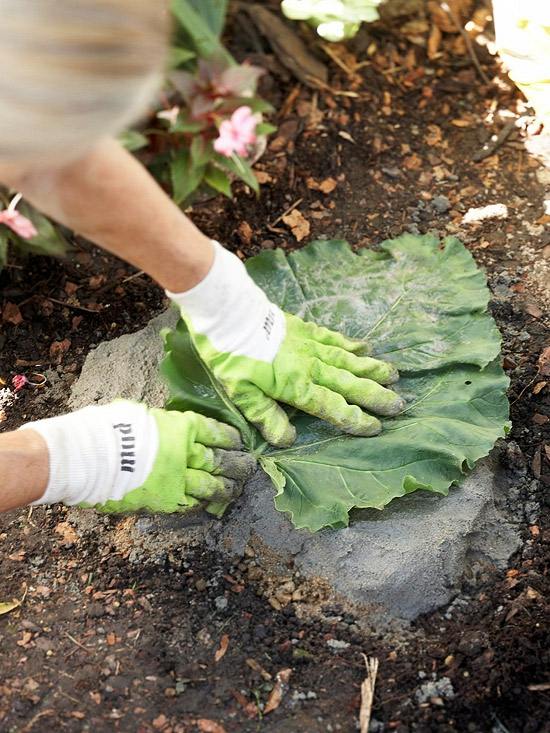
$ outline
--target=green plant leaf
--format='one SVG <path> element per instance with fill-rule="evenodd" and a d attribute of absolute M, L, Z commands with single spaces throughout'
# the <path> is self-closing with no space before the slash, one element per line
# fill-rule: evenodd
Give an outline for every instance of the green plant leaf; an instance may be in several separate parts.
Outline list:
<path fill-rule="evenodd" d="M 200 121 L 193 121 L 180 114 L 176 122 L 171 131 L 177 133 L 190 133 L 194 134 L 199 132 L 205 128 L 205 123 Z"/>
<path fill-rule="evenodd" d="M 227 10 L 227 0 L 189 0 L 190 4 L 206 23 L 211 31 L 219 38 L 223 29 Z"/>
<path fill-rule="evenodd" d="M 259 97 L 228 97 L 220 107 L 220 111 L 227 115 L 242 106 L 248 107 L 255 113 L 269 113 L 273 111 L 273 106 L 268 102 Z"/>
<path fill-rule="evenodd" d="M 166 405 L 167 409 L 183 411 L 191 410 L 233 425 L 240 430 L 247 447 L 251 448 L 257 441 L 257 432 L 245 419 L 229 399 L 197 355 L 184 322 L 180 319 L 175 330 L 165 330 L 163 334 L 166 356 L 161 365 L 161 372 L 170 387 L 170 398 Z"/>
<path fill-rule="evenodd" d="M 218 192 L 224 194 L 227 198 L 232 198 L 231 183 L 226 173 L 225 173 L 217 167 L 211 164 L 207 167 L 204 178 L 205 182 L 213 189 Z"/>
<path fill-rule="evenodd" d="M 248 162 L 241 157 L 235 156 L 231 158 L 218 154 L 216 154 L 213 159 L 218 165 L 243 181 L 258 194 L 259 192 L 259 185 L 252 168 Z"/>
<path fill-rule="evenodd" d="M 384 431 L 373 439 L 344 435 L 325 422 L 291 410 L 299 437 L 293 447 L 282 450 L 268 447 L 256 433 L 247 433 L 246 446 L 257 454 L 276 489 L 276 508 L 289 513 L 296 527 L 317 530 L 325 526 L 346 527 L 352 508 L 383 508 L 389 501 L 418 489 L 444 494 L 504 435 L 508 423 L 507 378 L 498 363 L 501 336 L 487 310 L 489 295 L 485 280 L 466 248 L 456 239 L 439 240 L 431 236 L 406 235 L 383 243 L 377 251 L 363 250 L 355 254 L 344 241 L 319 241 L 287 256 L 282 250 L 267 251 L 248 261 L 247 266 L 252 277 L 281 308 L 353 337 L 370 340 L 374 354 L 394 363 L 402 374 L 396 388 L 408 401 L 403 414 L 384 421 Z M 212 416 L 223 419 L 224 402 L 210 384 L 203 383 L 201 395 L 208 403 Z M 172 367 L 186 372 L 197 358 L 192 348 L 181 349 Z"/>
<path fill-rule="evenodd" d="M 188 49 L 182 47 L 176 46 L 171 46 L 169 53 L 169 67 L 173 69 L 173 68 L 177 68 L 181 65 L 184 64 L 193 59 L 196 58 L 196 54 L 192 51 Z"/>
<path fill-rule="evenodd" d="M 262 465 L 280 488 L 275 500 L 278 510 L 290 512 L 294 525 L 314 531 L 326 526 L 343 527 L 349 523 L 349 511 L 354 508 L 382 508 L 394 499 L 421 488 L 446 495 L 451 484 L 460 480 L 468 469 L 489 452 L 497 438 L 503 436 L 508 414 L 506 391 L 509 381 L 496 361 L 482 369 L 466 365 L 438 370 L 437 377 L 432 373 L 402 378 L 398 391 L 411 401 L 402 416 L 385 421 L 383 433 L 371 439 L 342 436 L 325 424 L 300 415 L 295 421 L 300 437 L 294 448 L 261 456 Z"/>
<path fill-rule="evenodd" d="M 0 269 L 4 267 L 7 262 L 8 253 L 9 237 L 7 230 L 5 226 L 0 226 Z"/>
<path fill-rule="evenodd" d="M 173 190 L 173 198 L 176 204 L 180 204 L 186 200 L 199 186 L 204 178 L 205 166 L 197 166 L 193 165 L 189 151 L 183 150 L 176 153 L 176 157 L 173 158 L 170 163 L 170 171 Z"/>
<path fill-rule="evenodd" d="M 269 135 L 277 131 L 277 127 L 269 123 L 264 122 L 257 125 L 256 130 L 256 135 Z"/>
<path fill-rule="evenodd" d="M 59 225 L 53 223 L 47 218 L 27 203 L 25 201 L 21 201 L 17 208 L 20 213 L 32 221 L 38 233 L 37 235 L 30 239 L 24 239 L 15 234 L 10 232 L 9 236 L 11 240 L 19 250 L 34 254 L 54 256 L 60 257 L 64 256 L 69 248 L 69 244 L 61 232 Z"/>
<path fill-rule="evenodd" d="M 172 0 L 171 7 L 174 15 L 178 21 L 184 34 L 189 40 L 198 56 L 202 58 L 208 58 L 217 57 L 225 59 L 230 64 L 236 64 L 233 58 L 220 42 L 217 33 L 213 31 L 203 16 L 201 12 L 197 12 L 197 7 L 202 7 L 203 0 L 195 5 L 191 0 Z"/>
<path fill-rule="evenodd" d="M 191 161 L 194 167 L 199 168 L 204 168 L 204 167 L 214 155 L 212 142 L 206 140 L 201 136 L 195 136 L 192 141 L 190 148 Z"/>
<path fill-rule="evenodd" d="M 133 152 L 141 149 L 147 146 L 149 142 L 146 136 L 139 132 L 134 130 L 126 130 L 119 134 L 117 139 L 128 151 Z"/>

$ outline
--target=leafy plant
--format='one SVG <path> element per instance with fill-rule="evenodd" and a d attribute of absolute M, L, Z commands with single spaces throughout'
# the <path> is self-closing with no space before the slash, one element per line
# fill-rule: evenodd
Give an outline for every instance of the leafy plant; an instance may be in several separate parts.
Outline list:
<path fill-rule="evenodd" d="M 6 264 L 10 245 L 14 247 L 21 252 L 28 253 L 61 256 L 66 252 L 68 245 L 58 226 L 54 224 L 28 204 L 20 201 L 21 196 L 16 196 L 9 204 L 7 192 L 0 192 L 0 200 L 6 205 L 0 212 L 0 269 Z"/>
<path fill-rule="evenodd" d="M 289 18 L 295 20 L 305 20 L 315 27 L 319 35 L 329 41 L 337 42 L 354 36 L 358 31 L 362 22 L 371 22 L 377 20 L 379 16 L 376 8 L 383 0 L 282 0 L 281 6 L 284 14 Z"/>
<path fill-rule="evenodd" d="M 235 66 L 227 64 L 225 60 L 219 58 L 212 60 L 200 60 L 195 73 L 182 71 L 173 77 L 176 88 L 184 104 L 173 108 L 173 113 L 168 120 L 172 143 L 170 166 L 173 194 L 176 204 L 186 200 L 203 181 L 217 191 L 229 196 L 231 191 L 231 179 L 236 176 L 257 192 L 258 184 L 247 157 L 260 136 L 270 132 L 273 128 L 260 122 L 260 113 L 270 109 L 270 105 L 253 95 L 262 70 L 250 65 Z"/>
<path fill-rule="evenodd" d="M 373 345 L 374 354 L 396 364 L 402 376 L 397 388 L 409 404 L 400 416 L 385 420 L 382 434 L 373 438 L 359 438 L 340 433 L 326 423 L 298 412 L 292 417 L 299 433 L 296 445 L 284 450 L 269 448 L 252 426 L 248 425 L 195 353 L 184 323 L 166 335 L 166 357 L 163 367 L 172 395 L 167 405 L 169 409 L 193 409 L 238 426 L 248 449 L 254 452 L 277 490 L 275 502 L 279 510 L 288 512 L 296 528 L 346 527 L 351 508 L 382 508 L 392 500 L 421 488 L 444 495 L 506 431 L 508 412 L 506 393 L 508 381 L 496 359 L 500 348 L 500 334 L 486 310 L 489 296 L 484 278 L 467 250 L 457 239 L 448 239 L 442 244 L 433 236 L 405 235 L 382 244 L 378 251 L 362 250 L 357 254 L 343 241 L 314 242 L 304 249 L 287 255 L 281 250 L 265 252 L 247 262 L 248 270 L 257 283 L 284 309 L 357 338 L 367 338 Z"/>
<path fill-rule="evenodd" d="M 238 177 L 257 193 L 259 188 L 249 161 L 254 154 L 256 143 L 275 128 L 262 122 L 261 114 L 270 110 L 271 106 L 256 96 L 257 82 L 263 71 L 248 64 L 238 65 L 220 41 L 227 5 L 226 0 L 173 0 L 172 9 L 177 22 L 177 26 L 171 60 L 174 68 L 169 79 L 169 100 L 172 106 L 157 115 L 165 126 L 162 133 L 174 200 L 179 204 L 185 202 L 202 185 L 231 197 L 231 181 Z M 134 138 L 127 141 L 129 145 L 142 145 Z"/>

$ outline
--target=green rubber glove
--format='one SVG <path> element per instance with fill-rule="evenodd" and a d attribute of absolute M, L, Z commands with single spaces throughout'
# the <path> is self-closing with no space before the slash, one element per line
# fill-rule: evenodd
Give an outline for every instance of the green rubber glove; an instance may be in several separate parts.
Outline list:
<path fill-rule="evenodd" d="M 103 512 L 133 512 L 141 510 L 156 512 L 185 512 L 196 507 L 202 507 L 219 516 L 231 500 L 240 494 L 243 485 L 255 469 L 257 461 L 251 456 L 238 450 L 242 447 L 239 432 L 233 427 L 195 413 L 148 409 L 146 405 L 126 400 L 118 400 L 109 404 L 89 406 L 75 412 L 27 424 L 25 427 L 39 433 L 46 443 L 49 461 L 49 478 L 45 493 L 35 504 L 52 504 L 61 502 L 67 505 L 94 508 Z"/>
<path fill-rule="evenodd" d="M 202 507 L 216 516 L 221 516 L 229 504 L 241 493 L 243 485 L 256 468 L 256 461 L 250 454 L 239 451 L 242 446 L 239 432 L 233 427 L 193 412 L 176 412 L 153 409 L 148 412 L 154 418 L 158 431 L 158 448 L 151 471 L 142 485 L 129 491 L 119 500 L 109 500 L 102 504 L 93 504 L 96 510 L 107 513 L 132 512 L 143 510 L 162 513 L 185 512 L 196 507 Z"/>
<path fill-rule="evenodd" d="M 393 365 L 363 355 L 367 349 L 367 345 L 283 312 L 269 300 L 248 275 L 239 259 L 216 243 L 215 261 L 206 278 L 193 289 L 182 294 L 168 294 L 180 307 L 200 356 L 247 419 L 258 428 L 268 443 L 279 446 L 289 446 L 295 441 L 296 433 L 279 401 L 325 420 L 349 434 L 371 436 L 381 432 L 381 423 L 372 413 L 384 416 L 396 415 L 406 404 L 399 395 L 384 386 L 394 383 L 399 377 Z"/>

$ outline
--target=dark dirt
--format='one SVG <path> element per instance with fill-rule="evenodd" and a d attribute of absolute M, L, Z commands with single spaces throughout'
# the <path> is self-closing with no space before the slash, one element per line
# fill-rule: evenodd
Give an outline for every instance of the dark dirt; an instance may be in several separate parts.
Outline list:
<path fill-rule="evenodd" d="M 369 245 L 406 230 L 459 234 L 488 274 L 493 294 L 492 310 L 502 332 L 504 366 L 511 379 L 512 434 L 497 449 L 510 491 L 510 501 L 526 542 L 503 574 L 482 566 L 465 580 L 463 593 L 448 607 L 421 619 L 400 637 L 368 631 L 368 619 L 318 598 L 319 614 L 299 620 L 297 603 L 277 612 L 267 601 L 246 557 L 230 563 L 203 552 L 169 553 L 153 566 L 130 563 L 126 552 L 70 527 L 64 508 L 25 510 L 0 517 L 1 601 L 25 597 L 21 607 L 0 618 L 0 731 L 114 731 L 315 733 L 356 731 L 365 653 L 381 660 L 373 711 L 372 731 L 535 733 L 550 730 L 548 559 L 550 552 L 550 366 L 536 366 L 543 349 L 549 347 L 550 217 L 544 213 L 544 180 L 550 188 L 550 174 L 524 147 L 532 131 L 515 131 L 495 153 L 477 164 L 472 157 L 503 124 L 497 110 L 516 111 L 520 95 L 501 77 L 500 85 L 484 86 L 450 35 L 438 61 L 427 61 L 424 47 L 403 38 L 402 27 L 372 28 L 347 49 L 332 47 L 345 67 L 368 57 L 369 65 L 349 74 L 325 56 L 332 90 L 356 93 L 351 97 L 299 87 L 270 54 L 263 38 L 250 36 L 235 21 L 230 39 L 239 56 L 249 55 L 272 70 L 264 81 L 265 94 L 285 112 L 258 168 L 264 182 L 259 200 L 241 189 L 233 203 L 216 197 L 195 206 L 191 216 L 210 234 L 245 256 L 271 246 L 300 246 L 281 217 L 294 203 L 311 227 L 302 242 L 321 236 L 347 239 L 355 246 Z M 2 324 L 0 374 L 7 382 L 14 373 L 49 370 L 50 383 L 40 392 L 26 387 L 1 428 L 60 411 L 87 351 L 102 340 L 139 328 L 162 307 L 161 291 L 129 267 L 83 243 L 63 263 L 37 257 L 2 272 L 2 299 L 20 305 L 22 324 Z M 460 223 L 467 209 L 496 203 L 508 205 L 509 218 L 470 225 Z M 277 672 L 292 670 L 279 707 L 263 716 L 262 708 L 272 693 Z M 494 61 L 481 57 L 490 78 L 499 72 Z M 105 532 L 116 532 L 120 521 L 106 517 Z M 214 659 L 225 635 L 229 644 L 222 659 Z M 67 339 L 71 342 L 66 352 L 50 346 Z M 332 191 L 316 190 L 330 177 Z M 348 643 L 332 649 L 330 639 Z M 48 297 L 70 304 L 46 304 Z"/>

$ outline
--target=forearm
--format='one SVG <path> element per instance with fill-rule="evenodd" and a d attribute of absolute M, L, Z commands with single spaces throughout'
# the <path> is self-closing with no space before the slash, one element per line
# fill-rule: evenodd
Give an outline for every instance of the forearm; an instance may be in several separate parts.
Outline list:
<path fill-rule="evenodd" d="M 17 507 L 24 506 L 40 498 L 45 492 L 48 480 L 49 466 L 48 450 L 42 437 L 32 430 L 23 430 L 15 432 L 0 434 L 0 512 L 8 511 Z"/>
<path fill-rule="evenodd" d="M 114 140 L 106 140 L 97 144 L 85 157 L 57 168 L 45 171 L 32 171 L 8 181 L 41 211 L 104 248 L 148 273 L 167 290 L 178 292 L 190 289 L 205 277 L 213 262 L 213 250 L 210 242 L 168 197 L 140 163 Z"/>

